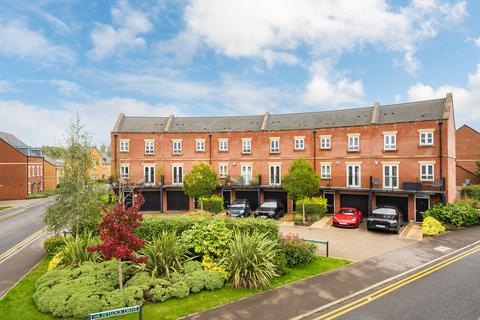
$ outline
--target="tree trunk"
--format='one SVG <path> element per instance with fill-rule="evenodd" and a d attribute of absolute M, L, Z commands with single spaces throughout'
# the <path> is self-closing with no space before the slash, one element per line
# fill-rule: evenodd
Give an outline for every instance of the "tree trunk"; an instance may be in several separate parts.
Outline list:
<path fill-rule="evenodd" d="M 302 200 L 302 208 L 303 224 L 307 223 L 306 222 L 305 209 L 305 207 L 304 200 Z"/>
<path fill-rule="evenodd" d="M 204 199 L 200 198 L 200 208 L 203 212 L 203 200 Z"/>
<path fill-rule="evenodd" d="M 119 284 L 119 288 L 122 289 L 123 289 L 123 279 L 122 266 L 122 262 L 123 261 L 119 260 L 118 265 L 118 270 Z"/>

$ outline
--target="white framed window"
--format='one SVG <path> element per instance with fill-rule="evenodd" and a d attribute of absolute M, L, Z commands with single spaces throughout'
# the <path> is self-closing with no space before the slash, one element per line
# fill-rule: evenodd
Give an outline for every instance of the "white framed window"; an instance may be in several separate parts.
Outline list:
<path fill-rule="evenodd" d="M 269 185 L 274 185 L 274 186 L 282 184 L 281 183 L 281 166 L 278 164 L 272 164 L 270 165 L 269 166 Z"/>
<path fill-rule="evenodd" d="M 182 140 L 178 139 L 174 139 L 173 141 L 172 139 L 172 153 L 177 155 L 182 154 Z"/>
<path fill-rule="evenodd" d="M 430 163 L 426 163 L 428 164 L 420 164 L 420 180 L 423 181 L 434 181 L 434 164 Z"/>
<path fill-rule="evenodd" d="M 351 165 L 347 165 L 347 187 L 360 187 L 361 185 L 361 166 L 358 164 L 349 164 Z"/>
<path fill-rule="evenodd" d="M 222 163 L 220 163 L 219 166 L 219 176 L 220 178 L 224 178 L 228 177 L 228 164 Z"/>
<path fill-rule="evenodd" d="M 434 132 L 432 131 L 423 131 L 419 132 L 419 144 L 422 146 L 432 146 L 434 143 Z"/>
<path fill-rule="evenodd" d="M 270 138 L 270 153 L 279 153 L 280 151 L 280 138 Z"/>
<path fill-rule="evenodd" d="M 228 151 L 228 139 L 224 138 L 220 139 L 218 141 L 219 150 L 220 152 L 224 152 Z"/>
<path fill-rule="evenodd" d="M 129 150 L 129 140 L 127 139 L 120 139 L 120 152 L 128 152 Z"/>
<path fill-rule="evenodd" d="M 120 175 L 121 179 L 128 179 L 129 177 L 129 165 L 125 164 L 121 164 L 123 165 L 120 165 Z"/>
<path fill-rule="evenodd" d="M 331 136 L 320 136 L 320 149 L 331 149 Z"/>
<path fill-rule="evenodd" d="M 250 154 L 251 152 L 251 139 L 249 138 L 243 138 L 242 141 L 242 153 L 245 154 Z"/>
<path fill-rule="evenodd" d="M 144 183 L 147 184 L 155 184 L 155 166 L 153 165 L 144 165 Z"/>
<path fill-rule="evenodd" d="M 197 139 L 195 140 L 196 142 L 196 152 L 205 152 L 205 139 Z"/>
<path fill-rule="evenodd" d="M 351 152 L 356 152 L 360 150 L 360 135 L 349 135 L 348 138 L 348 151 Z"/>
<path fill-rule="evenodd" d="M 243 183 L 244 184 L 248 185 L 251 182 L 253 174 L 253 168 L 251 164 L 242 164 L 241 167 L 241 175 Z"/>
<path fill-rule="evenodd" d="M 321 179 L 331 179 L 331 163 L 321 163 Z"/>
<path fill-rule="evenodd" d="M 177 185 L 179 185 L 183 184 L 183 165 L 173 165 L 172 168 L 172 184 Z"/>
<path fill-rule="evenodd" d="M 386 188 L 390 188 L 397 189 L 399 186 L 399 180 L 398 182 L 399 176 L 399 166 L 395 164 L 396 165 L 392 165 L 390 164 L 388 165 L 383 165 L 383 186 L 386 190 Z"/>
<path fill-rule="evenodd" d="M 154 140 L 148 139 L 150 140 L 145 140 L 145 154 L 149 155 L 153 155 L 154 153 Z"/>
<path fill-rule="evenodd" d="M 305 137 L 294 137 L 294 149 L 297 150 L 304 150 L 305 148 Z"/>
<path fill-rule="evenodd" d="M 385 133 L 384 136 L 384 150 L 388 151 L 395 150 L 396 150 L 396 133 Z"/>

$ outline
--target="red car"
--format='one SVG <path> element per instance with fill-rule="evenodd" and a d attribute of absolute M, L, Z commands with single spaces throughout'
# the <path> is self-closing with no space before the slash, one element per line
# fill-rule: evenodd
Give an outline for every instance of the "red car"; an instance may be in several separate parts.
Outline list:
<path fill-rule="evenodd" d="M 333 225 L 340 227 L 358 227 L 359 225 L 362 221 L 362 212 L 359 210 L 355 208 L 347 207 L 342 207 L 344 208 L 340 208 L 338 212 L 333 215 Z"/>

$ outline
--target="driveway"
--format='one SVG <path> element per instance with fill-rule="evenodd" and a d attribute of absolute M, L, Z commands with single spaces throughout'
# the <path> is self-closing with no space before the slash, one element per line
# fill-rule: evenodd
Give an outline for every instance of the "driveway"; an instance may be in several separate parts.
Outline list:
<path fill-rule="evenodd" d="M 312 240 L 329 240 L 329 255 L 332 257 L 348 259 L 354 261 L 358 261 L 379 255 L 389 251 L 413 244 L 418 241 L 406 239 L 400 239 L 397 234 L 380 232 L 367 231 L 366 226 L 366 220 L 356 229 L 338 228 L 333 226 L 329 229 L 317 229 L 309 227 L 280 225 L 280 232 L 284 234 L 292 233 L 297 234 L 302 238 Z"/>

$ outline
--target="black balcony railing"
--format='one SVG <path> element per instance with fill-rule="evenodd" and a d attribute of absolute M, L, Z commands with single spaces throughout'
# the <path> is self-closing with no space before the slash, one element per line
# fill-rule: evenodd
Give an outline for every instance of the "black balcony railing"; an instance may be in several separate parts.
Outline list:
<path fill-rule="evenodd" d="M 438 180 L 426 181 L 422 181 L 418 180 L 414 182 L 404 182 L 403 185 L 403 189 L 405 190 L 418 191 L 444 191 L 445 180 L 443 179 L 436 179 Z"/>
<path fill-rule="evenodd" d="M 218 182 L 219 186 L 225 187 L 238 186 L 259 186 L 261 183 L 261 177 L 260 175 L 256 175 L 248 176 L 241 175 L 239 176 L 235 176 L 219 177 Z"/>

